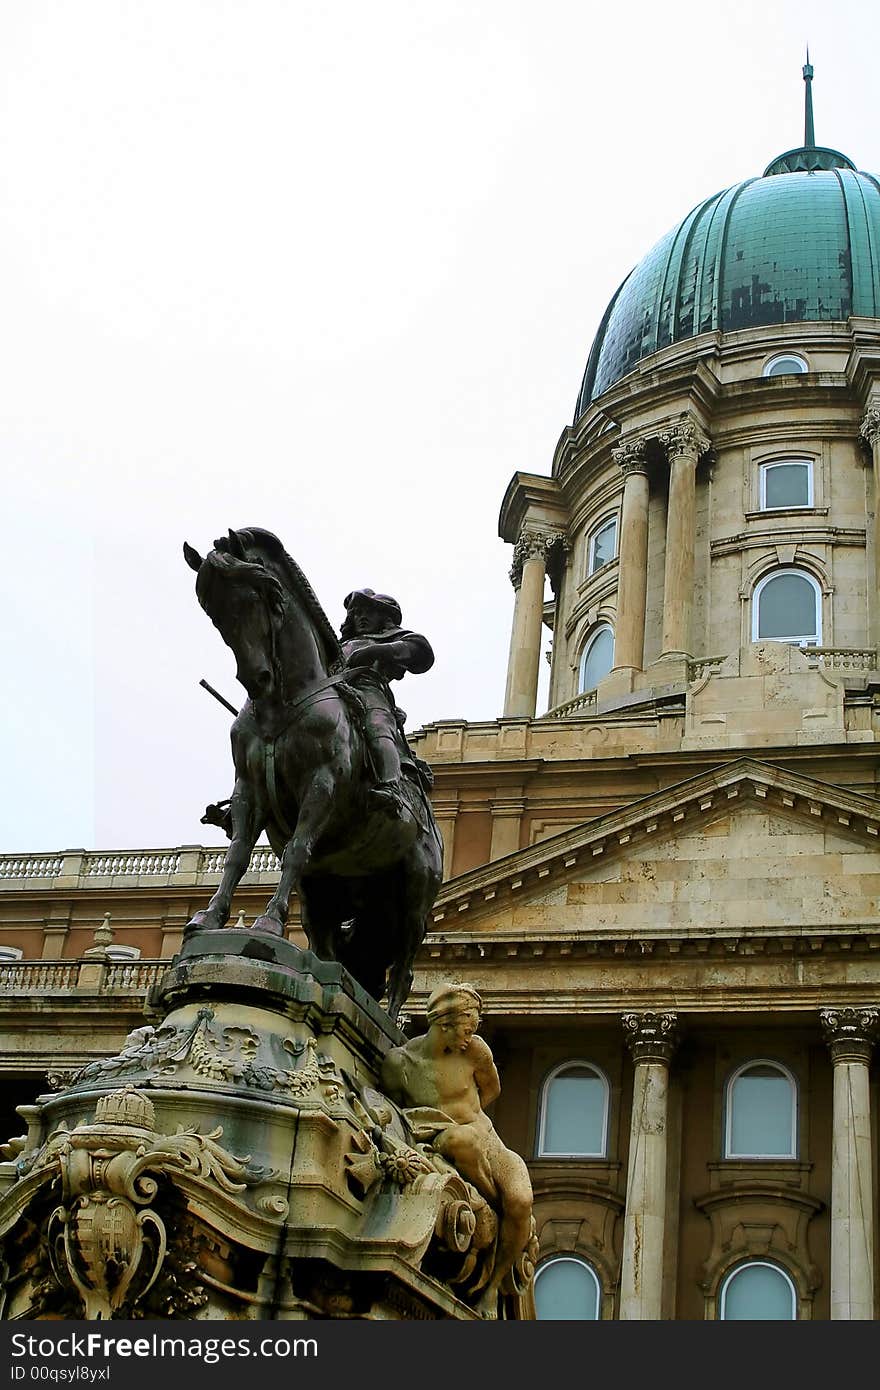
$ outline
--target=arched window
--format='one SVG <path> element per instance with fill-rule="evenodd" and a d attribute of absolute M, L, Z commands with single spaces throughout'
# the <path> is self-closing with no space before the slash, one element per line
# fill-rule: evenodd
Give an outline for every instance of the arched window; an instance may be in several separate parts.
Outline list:
<path fill-rule="evenodd" d="M 797 1158 L 797 1087 L 794 1076 L 778 1063 L 761 1059 L 751 1061 L 738 1069 L 728 1080 L 725 1109 L 725 1134 L 724 1153 L 726 1158 Z"/>
<path fill-rule="evenodd" d="M 807 361 L 800 354 L 790 353 L 776 354 L 766 362 L 762 371 L 763 377 L 773 377 L 783 375 L 807 373 L 809 369 Z"/>
<path fill-rule="evenodd" d="M 604 1074 L 592 1064 L 578 1061 L 568 1062 L 556 1068 L 546 1079 L 541 1093 L 537 1152 L 540 1157 L 605 1157 L 607 1141 L 609 1086 Z"/>
<path fill-rule="evenodd" d="M 612 669 L 614 658 L 614 636 L 610 625 L 604 624 L 594 632 L 585 646 L 580 665 L 579 692 L 593 689 Z"/>
<path fill-rule="evenodd" d="M 5 945 L 0 946 L 0 963 L 22 959 L 23 953 L 22 948 Z"/>
<path fill-rule="evenodd" d="M 587 573 L 588 577 L 595 573 L 614 558 L 616 551 L 616 542 L 617 520 L 616 516 L 604 520 L 590 534 L 588 542 L 588 556 Z"/>
<path fill-rule="evenodd" d="M 807 459 L 778 459 L 762 465 L 760 472 L 760 506 L 762 510 L 812 507 L 814 503 L 812 462 Z"/>
<path fill-rule="evenodd" d="M 797 1314 L 796 1290 L 789 1276 L 777 1265 L 761 1261 L 754 1261 L 736 1267 L 725 1279 L 720 1292 L 718 1315 L 720 1320 L 796 1320 Z"/>
<path fill-rule="evenodd" d="M 141 950 L 139 947 L 115 943 L 112 943 L 105 948 L 108 956 L 111 960 L 120 961 L 127 961 L 139 959 L 141 955 Z"/>
<path fill-rule="evenodd" d="M 550 1258 L 536 1270 L 534 1290 L 537 1320 L 599 1320 L 601 1307 L 599 1281 L 592 1267 L 584 1261 L 573 1257 Z"/>
<path fill-rule="evenodd" d="M 791 568 L 774 571 L 759 582 L 754 591 L 753 602 L 752 641 L 766 640 L 785 641 L 802 645 L 821 645 L 821 595 L 818 583 L 811 575 L 802 570 Z"/>

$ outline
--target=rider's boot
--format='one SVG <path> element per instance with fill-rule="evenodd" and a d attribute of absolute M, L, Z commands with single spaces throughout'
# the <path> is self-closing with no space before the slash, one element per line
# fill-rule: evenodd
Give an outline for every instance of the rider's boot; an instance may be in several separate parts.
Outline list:
<path fill-rule="evenodd" d="M 379 809 L 396 819 L 401 817 L 404 806 L 400 779 L 378 782 L 371 790 L 370 798 L 372 803 Z"/>
<path fill-rule="evenodd" d="M 378 777 L 371 791 L 370 800 L 374 806 L 394 818 L 401 818 L 404 805 L 401 784 L 401 771 L 400 756 L 393 739 L 383 735 L 374 735 L 372 741 L 371 750 Z"/>

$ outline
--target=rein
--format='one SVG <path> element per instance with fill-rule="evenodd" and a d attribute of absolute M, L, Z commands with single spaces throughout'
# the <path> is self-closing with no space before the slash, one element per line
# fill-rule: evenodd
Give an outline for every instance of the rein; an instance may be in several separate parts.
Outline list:
<path fill-rule="evenodd" d="M 265 742 L 265 762 L 266 784 L 271 808 L 277 824 L 289 841 L 293 835 L 293 831 L 283 814 L 277 792 L 277 784 L 275 762 L 275 751 L 277 739 L 288 729 L 300 712 L 304 712 L 307 706 L 318 701 L 320 697 L 326 698 L 335 686 L 343 682 L 347 673 L 340 672 L 325 679 L 294 701 L 285 704 L 284 709 L 287 716 L 281 728 L 271 739 Z"/>

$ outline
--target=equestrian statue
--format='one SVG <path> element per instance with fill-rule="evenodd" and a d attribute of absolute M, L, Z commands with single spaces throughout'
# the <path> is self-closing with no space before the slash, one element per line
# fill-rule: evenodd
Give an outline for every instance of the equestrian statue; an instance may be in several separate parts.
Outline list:
<path fill-rule="evenodd" d="M 338 639 L 306 577 L 275 535 L 258 527 L 231 531 L 204 557 L 185 543 L 185 560 L 197 573 L 196 596 L 236 658 L 237 676 L 249 695 L 230 729 L 236 782 L 230 800 L 209 806 L 202 821 L 222 825 L 230 839 L 221 881 L 205 910 L 194 913 L 186 931 L 226 925 L 235 888 L 248 866 L 254 845 L 263 830 L 282 865 L 278 887 L 252 930 L 283 935 L 293 892 L 299 895 L 303 927 L 311 950 L 321 959 L 339 961 L 377 1002 L 387 994 L 389 1017 L 396 1019 L 412 985 L 414 961 L 442 875 L 442 845 L 429 798 L 431 771 L 409 748 L 388 682 L 428 670 L 435 659 L 427 639 L 402 627 L 401 608 L 390 595 L 356 589 L 345 598 L 346 617 Z"/>

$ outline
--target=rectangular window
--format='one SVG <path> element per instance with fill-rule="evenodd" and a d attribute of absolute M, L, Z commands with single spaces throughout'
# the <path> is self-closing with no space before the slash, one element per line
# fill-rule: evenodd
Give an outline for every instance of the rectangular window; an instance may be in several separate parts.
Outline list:
<path fill-rule="evenodd" d="M 599 526 L 590 536 L 588 558 L 588 576 L 592 575 L 614 558 L 616 542 L 616 518 L 611 518 Z"/>
<path fill-rule="evenodd" d="M 763 465 L 760 474 L 760 506 L 762 510 L 813 507 L 813 488 L 812 463 L 808 460 L 785 460 Z"/>

